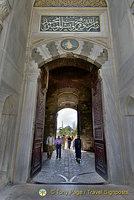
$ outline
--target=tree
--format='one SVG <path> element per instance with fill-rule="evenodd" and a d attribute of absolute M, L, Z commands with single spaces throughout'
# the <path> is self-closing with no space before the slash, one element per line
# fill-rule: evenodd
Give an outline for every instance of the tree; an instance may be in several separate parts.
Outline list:
<path fill-rule="evenodd" d="M 58 130 L 58 134 L 59 136 L 63 136 L 64 134 L 64 136 L 71 135 L 71 131 L 67 128 L 61 128 L 61 126 Z"/>
<path fill-rule="evenodd" d="M 77 135 L 77 128 L 74 128 L 76 129 L 72 131 L 72 134 L 75 138 Z"/>
<path fill-rule="evenodd" d="M 71 135 L 69 136 L 73 135 L 75 137 L 77 134 L 77 129 L 76 127 L 74 131 L 70 126 L 68 126 L 64 128 L 60 127 L 58 130 L 58 134 L 56 135 L 60 136 L 64 136 L 62 135 L 66 136 Z"/>

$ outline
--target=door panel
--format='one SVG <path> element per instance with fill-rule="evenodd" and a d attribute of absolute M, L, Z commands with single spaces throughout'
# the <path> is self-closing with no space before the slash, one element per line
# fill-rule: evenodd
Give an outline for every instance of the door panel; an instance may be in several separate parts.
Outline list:
<path fill-rule="evenodd" d="M 98 79 L 92 89 L 92 107 L 93 125 L 94 142 L 95 144 L 95 166 L 96 170 L 103 178 L 107 179 L 107 168 L 106 151 L 105 141 L 104 132 L 103 114 L 102 104 L 101 87 L 101 83 L 99 79 Z"/>
<path fill-rule="evenodd" d="M 35 125 L 34 136 L 33 147 L 32 156 L 31 173 L 31 177 L 32 177 L 41 170 L 42 162 L 42 156 L 43 140 L 44 129 L 45 113 L 45 99 L 43 93 L 41 91 L 41 85 L 39 81 L 38 88 L 38 92 L 37 103 L 36 112 Z"/>

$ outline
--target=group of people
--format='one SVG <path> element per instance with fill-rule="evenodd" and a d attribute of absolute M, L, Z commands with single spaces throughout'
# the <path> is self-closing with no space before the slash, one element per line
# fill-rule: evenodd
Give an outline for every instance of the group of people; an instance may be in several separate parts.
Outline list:
<path fill-rule="evenodd" d="M 72 135 L 72 139 L 69 135 L 67 139 L 63 134 L 63 136 L 61 139 L 59 135 L 58 138 L 54 139 L 54 137 L 53 137 L 51 132 L 46 141 L 47 147 L 47 158 L 50 159 L 51 159 L 52 154 L 54 149 L 54 146 L 56 146 L 56 156 L 57 160 L 59 158 L 60 160 L 61 156 L 61 147 L 63 144 L 63 150 L 65 147 L 66 140 L 68 143 L 68 148 L 69 150 L 71 146 L 71 142 L 73 142 L 73 148 L 75 148 L 75 151 L 76 159 L 80 164 L 81 154 L 81 149 L 83 149 L 83 145 L 82 140 L 81 140 L 79 135 L 78 134 L 77 139 L 74 140 L 73 136 Z"/>
<path fill-rule="evenodd" d="M 64 134 L 62 138 L 63 143 L 62 147 L 63 145 L 63 150 L 67 148 L 70 149 L 71 147 L 71 143 L 72 143 L 74 139 L 73 135 L 72 137 L 68 136 L 65 137 Z"/>
<path fill-rule="evenodd" d="M 61 158 L 61 146 L 63 143 L 62 139 L 61 139 L 59 135 L 57 139 L 56 138 L 56 141 L 52 135 L 52 134 L 51 132 L 46 141 L 47 149 L 47 158 L 50 159 L 51 159 L 52 154 L 54 149 L 54 145 L 56 145 L 56 150 L 57 154 L 56 158 L 59 158 L 57 157 Z"/>

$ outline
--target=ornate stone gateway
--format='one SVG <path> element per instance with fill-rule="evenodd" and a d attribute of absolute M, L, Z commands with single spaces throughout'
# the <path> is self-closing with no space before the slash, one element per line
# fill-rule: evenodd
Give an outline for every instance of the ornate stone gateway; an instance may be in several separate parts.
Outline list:
<path fill-rule="evenodd" d="M 49 68 L 48 64 L 54 60 L 53 70 L 55 66 L 60 67 L 56 60 L 64 58 L 80 58 L 94 65 L 99 68 L 99 72 L 103 82 L 102 87 L 103 97 L 103 104 L 105 112 L 104 122 L 108 162 L 109 182 L 116 184 L 121 184 L 130 183 L 131 179 L 133 163 L 131 159 L 131 153 L 133 145 L 131 141 L 133 141 L 133 102 L 132 73 L 131 74 L 133 58 L 131 51 L 132 48 L 131 42 L 132 35 L 132 16 L 130 10 L 130 6 L 132 9 L 132 0 L 129 0 L 130 4 L 125 3 L 121 8 L 121 13 L 125 11 L 125 18 L 121 18 L 120 10 L 118 4 L 109 0 L 109 9 L 104 0 L 35 0 L 30 2 L 34 2 L 34 6 L 30 19 L 31 3 L 15 3 L 14 5 L 12 0 L 10 4 L 14 6 L 11 15 L 4 22 L 4 18 L 8 15 L 3 15 L 1 21 L 3 28 L 1 36 L 1 45 L 3 54 L 1 64 L 2 70 L 1 93 L 2 100 L 3 98 L 3 92 L 9 95 L 13 94 L 17 95 L 16 99 L 17 119 L 16 124 L 18 124 L 13 130 L 15 134 L 13 157 L 12 161 L 13 171 L 13 176 L 11 175 L 14 183 L 23 183 L 27 181 L 29 177 L 29 171 L 31 164 L 31 156 L 33 140 L 33 135 L 35 123 L 35 109 L 37 97 L 37 79 L 39 70 L 45 66 Z M 44 15 L 47 16 L 100 16 L 101 32 L 57 32 L 53 31 L 49 32 L 40 32 L 40 17 Z M 94 126 L 96 152 L 98 156 L 96 162 L 98 172 L 101 165 L 103 169 L 106 169 L 104 154 L 105 149 L 100 147 L 104 146 L 103 134 L 103 121 L 100 121 L 100 127 Z M 68 37 L 73 38 L 79 42 L 79 47 L 74 53 L 72 47 L 75 46 L 70 40 L 65 42 L 65 47 L 72 52 L 66 52 L 60 47 L 60 43 Z M 68 67 L 70 72 L 70 67 L 75 68 L 81 68 L 81 63 L 79 62 L 72 66 L 72 59 L 69 67 L 63 59 L 63 68 Z M 80 113 L 81 117 L 87 114 L 87 103 L 82 102 L 79 108 L 84 107 Z M 79 95 L 76 90 L 69 90 L 68 88 L 67 93 L 71 93 L 69 101 L 72 99 L 78 100 L 74 97 Z M 27 14 L 25 19 L 18 14 L 17 9 L 19 5 Z M 73 77 L 72 81 L 62 81 L 64 86 L 72 86 L 77 83 Z M 62 95 L 59 99 L 59 107 L 63 108 L 62 98 L 67 99 L 66 95 Z M 18 24 L 18 32 L 12 31 L 12 24 Z M 126 35 L 129 35 L 126 42 L 131 48 L 124 48 Z M 92 69 L 85 63 L 82 69 L 89 69 L 89 74 Z M 60 87 L 56 75 L 54 83 L 54 86 Z M 38 163 L 41 159 L 37 157 L 34 163 Z M 17 38 L 14 45 L 12 38 Z M 29 35 L 28 43 L 26 44 L 27 35 Z M 82 129 L 87 127 L 84 122 Z M 8 0 L 2 0 L 1 2 L 8 2 Z M 124 83 L 123 76 L 127 79 Z M 130 135 L 126 138 L 127 131 Z M 118 51 L 119 47 L 123 51 Z M 88 93 L 90 97 L 92 92 Z M 84 94 L 80 96 L 83 99 Z M 7 79 L 8 73 L 10 78 Z M 0 107 L 2 108 L 3 100 Z M 70 105 L 74 106 L 74 102 Z M 131 100 L 127 97 L 132 97 Z M 92 118 L 92 111 L 90 113 Z M 55 74 L 49 74 L 50 76 Z M 104 160 L 104 166 L 102 163 Z M 26 60 L 24 65 L 25 57 Z M 29 33 L 28 32 L 29 25 Z"/>
<path fill-rule="evenodd" d="M 57 112 L 62 108 L 71 108 L 76 109 L 77 104 L 79 107 L 80 134 L 84 144 L 84 150 L 89 151 L 95 151 L 96 164 L 96 171 L 107 180 L 107 171 L 106 152 L 104 135 L 102 107 L 101 90 L 100 86 L 94 87 L 94 84 L 98 78 L 98 70 L 108 59 L 108 52 L 106 46 L 103 42 L 105 36 L 106 10 L 107 5 L 105 0 L 56 0 L 58 1 L 50 0 L 35 0 L 34 7 L 39 7 L 34 9 L 36 13 L 33 17 L 38 23 L 38 28 L 35 26 L 34 39 L 33 44 L 39 43 L 32 51 L 32 57 L 42 70 L 48 69 L 49 73 L 49 81 L 46 99 L 46 107 L 42 109 L 45 113 L 44 142 L 50 132 L 56 135 L 57 119 Z M 35 150 L 33 146 L 33 159 L 35 164 L 33 165 L 33 176 L 41 167 L 41 155 L 40 151 L 34 154 Z M 98 118 L 102 119 L 99 124 L 95 125 Z M 94 37 L 98 39 L 94 42 L 90 42 Z M 36 129 L 35 134 L 35 139 L 38 134 Z M 43 147 L 44 151 L 46 150 L 45 144 Z M 38 162 L 38 170 L 35 169 Z M 103 44 L 98 45 L 98 41 Z M 40 40 L 38 40 L 37 35 L 39 36 Z M 90 7 L 94 7 L 91 11 Z M 48 41 L 42 41 L 46 39 Z M 38 112 L 36 114 L 38 117 Z"/>

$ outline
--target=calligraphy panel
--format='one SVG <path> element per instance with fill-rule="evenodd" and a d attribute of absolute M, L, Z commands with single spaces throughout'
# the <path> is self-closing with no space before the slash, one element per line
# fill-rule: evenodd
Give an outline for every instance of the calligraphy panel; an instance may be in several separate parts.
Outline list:
<path fill-rule="evenodd" d="M 104 0 L 35 0 L 34 7 L 107 7 L 106 1 Z"/>
<path fill-rule="evenodd" d="M 40 29 L 41 32 L 76 32 L 100 32 L 100 17 L 98 16 L 41 16 Z"/>

